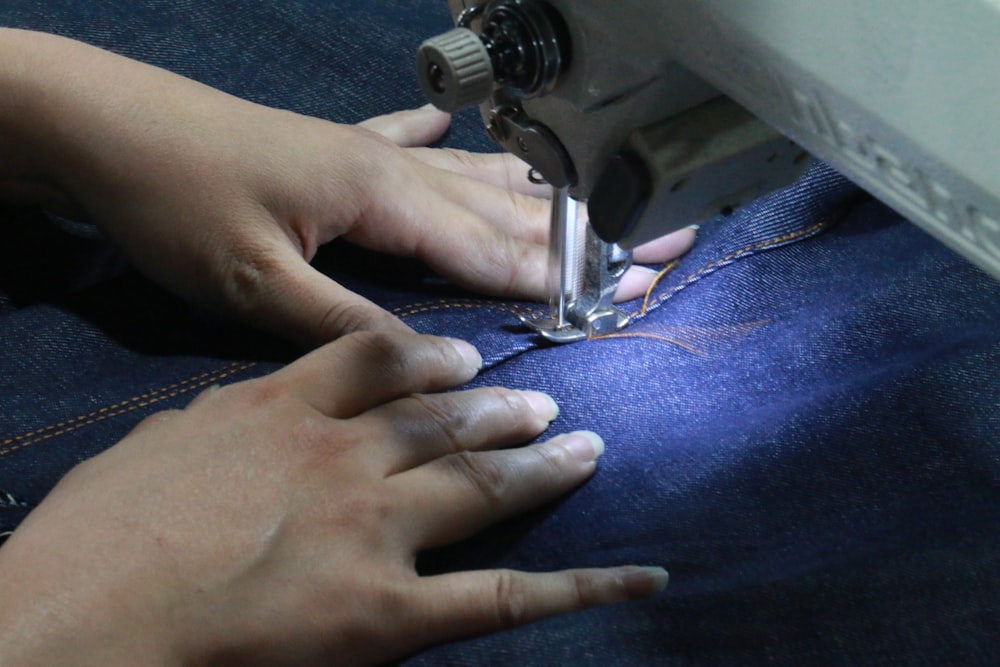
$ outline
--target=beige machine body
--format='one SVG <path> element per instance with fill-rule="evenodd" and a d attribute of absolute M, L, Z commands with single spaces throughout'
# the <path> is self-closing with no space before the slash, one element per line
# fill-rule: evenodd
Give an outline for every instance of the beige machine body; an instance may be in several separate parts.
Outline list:
<path fill-rule="evenodd" d="M 431 100 L 445 108 L 479 103 L 489 133 L 507 150 L 523 158 L 559 192 L 588 205 L 593 230 L 602 242 L 625 248 L 734 209 L 796 177 L 812 155 L 821 158 L 986 271 L 1000 278 L 1000 21 L 1000 0 L 966 0 L 954 4 L 932 0 L 511 0 L 449 0 L 448 5 L 466 40 L 453 62 L 434 45 L 422 47 L 417 69 Z M 574 232 L 552 235 L 565 270 L 584 275 L 597 264 L 607 264 L 614 253 Z M 573 326 L 587 333 L 586 311 L 603 297 L 576 277 L 560 286 L 568 309 L 578 302 Z"/>

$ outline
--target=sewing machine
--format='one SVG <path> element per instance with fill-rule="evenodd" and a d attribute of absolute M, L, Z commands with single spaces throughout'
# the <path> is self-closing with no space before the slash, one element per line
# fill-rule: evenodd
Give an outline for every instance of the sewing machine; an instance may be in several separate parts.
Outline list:
<path fill-rule="evenodd" d="M 479 103 L 490 137 L 532 166 L 530 177 L 553 187 L 550 289 L 553 295 L 554 316 L 529 323 L 550 340 L 568 342 L 610 331 L 625 322 L 611 301 L 619 279 L 631 262 L 630 248 L 675 230 L 729 212 L 797 178 L 814 154 L 835 167 L 889 205 L 993 275 L 1000 277 L 1000 164 L 1000 71 L 996 54 L 1000 39 L 1000 4 L 997 0 L 868 2 L 864 0 L 491 0 L 448 0 L 458 28 L 423 43 L 417 57 L 418 77 L 430 101 L 448 112 Z M 587 202 L 590 224 L 578 213 L 580 202 Z"/>

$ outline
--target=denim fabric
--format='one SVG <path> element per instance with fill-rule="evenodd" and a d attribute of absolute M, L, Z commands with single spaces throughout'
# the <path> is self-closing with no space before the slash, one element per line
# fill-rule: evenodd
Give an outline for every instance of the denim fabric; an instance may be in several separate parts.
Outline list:
<path fill-rule="evenodd" d="M 536 570 L 630 562 L 665 565 L 672 573 L 671 587 L 654 599 L 569 615 L 505 633 L 433 648 L 404 662 L 414 665 L 495 665 L 998 664 L 1000 652 L 1000 287 L 997 283 L 820 164 L 793 187 L 701 228 L 695 249 L 664 271 L 647 298 L 623 305 L 633 321 L 616 335 L 568 346 L 551 347 L 518 325 L 516 314 L 538 312 L 538 304 L 481 299 L 448 287 L 413 263 L 379 258 L 334 242 L 316 263 L 340 281 L 395 312 L 417 330 L 467 338 L 482 351 L 487 367 L 474 384 L 499 384 L 549 391 L 563 408 L 552 432 L 591 427 L 606 437 L 607 451 L 593 480 L 559 503 L 495 528 L 461 545 L 423 555 L 424 573 L 495 566 Z M 111 248 L 81 227 L 23 212 L 7 213 L 4 235 L 34 250 L 7 250 L 0 272 L 0 532 L 14 527 L 67 468 L 116 442 L 145 414 L 183 405 L 202 387 L 264 374 L 294 354 L 277 342 L 191 309 L 121 267 Z M 61 32 L 150 61 L 252 99 L 346 122 L 419 102 L 410 56 L 421 38 L 448 25 L 443 2 L 164 2 L 8 0 L 0 10 L 0 23 Z M 475 114 L 461 116 L 448 142 L 469 147 L 484 146 Z M 70 260 L 42 268 L 24 260 L 50 251 Z"/>

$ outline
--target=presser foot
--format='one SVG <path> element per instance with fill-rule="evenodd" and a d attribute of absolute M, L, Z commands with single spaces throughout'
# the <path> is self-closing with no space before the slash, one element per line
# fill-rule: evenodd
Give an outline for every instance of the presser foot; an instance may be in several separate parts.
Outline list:
<path fill-rule="evenodd" d="M 567 188 L 553 188 L 550 224 L 549 271 L 547 279 L 551 298 L 552 315 L 538 318 L 519 317 L 524 324 L 551 342 L 570 343 L 585 340 L 612 333 L 628 323 L 629 317 L 612 304 L 619 282 L 632 263 L 632 252 L 601 240 L 581 213 L 580 203 L 571 197 Z"/>
<path fill-rule="evenodd" d="M 629 320 L 628 316 L 615 306 L 600 312 L 595 312 L 582 316 L 576 325 L 570 322 L 575 318 L 571 315 L 561 317 L 557 314 L 548 317 L 532 318 L 523 315 L 518 317 L 522 323 L 550 342 L 563 344 L 577 342 L 594 338 L 611 333 L 625 326 Z"/>

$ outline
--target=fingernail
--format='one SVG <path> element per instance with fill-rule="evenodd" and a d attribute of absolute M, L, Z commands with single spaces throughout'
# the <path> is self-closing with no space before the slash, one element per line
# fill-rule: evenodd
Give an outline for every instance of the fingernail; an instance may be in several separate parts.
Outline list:
<path fill-rule="evenodd" d="M 534 412 L 541 418 L 550 423 L 556 419 L 559 413 L 558 406 L 552 397 L 542 392 L 532 391 L 522 391 L 521 394 L 529 404 Z"/>
<path fill-rule="evenodd" d="M 698 224 L 692 224 L 688 226 L 688 228 L 696 232 L 700 229 L 700 225 Z"/>
<path fill-rule="evenodd" d="M 634 265 L 630 268 L 633 270 L 646 273 L 652 276 L 655 276 L 659 274 L 659 271 L 650 267 L 645 266 L 641 265 Z"/>
<path fill-rule="evenodd" d="M 577 431 L 565 435 L 559 438 L 558 444 L 570 452 L 573 457 L 582 462 L 590 462 L 594 461 L 604 453 L 605 447 L 603 439 L 595 433 L 588 431 Z"/>
<path fill-rule="evenodd" d="M 477 372 L 482 369 L 483 361 L 481 356 L 477 349 L 469 343 L 461 339 L 449 338 L 449 340 L 458 352 L 465 363 L 473 370 Z"/>
<path fill-rule="evenodd" d="M 663 567 L 629 567 L 622 576 L 622 584 L 627 596 L 632 599 L 643 598 L 664 591 L 669 582 L 669 574 Z"/>

